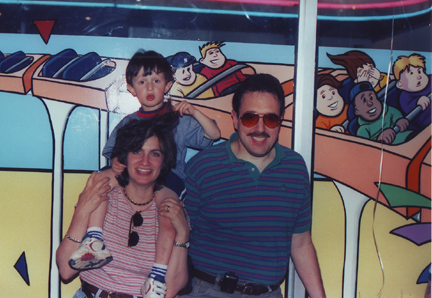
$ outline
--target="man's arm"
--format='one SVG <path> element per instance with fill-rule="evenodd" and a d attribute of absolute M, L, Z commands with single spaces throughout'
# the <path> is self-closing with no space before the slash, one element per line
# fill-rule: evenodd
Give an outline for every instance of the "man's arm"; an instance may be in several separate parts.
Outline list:
<path fill-rule="evenodd" d="M 311 298 L 321 298 L 325 297 L 325 294 L 320 272 L 318 261 L 316 253 L 314 246 L 312 242 L 310 231 L 305 232 L 297 234 L 293 234 L 292 240 L 291 251 L 291 256 L 295 266 L 296 270 L 300 277 L 307 291 Z"/>

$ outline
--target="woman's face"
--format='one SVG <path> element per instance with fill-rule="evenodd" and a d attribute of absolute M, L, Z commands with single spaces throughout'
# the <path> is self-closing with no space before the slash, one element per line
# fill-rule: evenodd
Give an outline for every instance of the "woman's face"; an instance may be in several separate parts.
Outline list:
<path fill-rule="evenodd" d="M 145 185 L 154 184 L 160 173 L 163 161 L 163 156 L 158 137 L 153 136 L 146 140 L 143 145 L 141 149 L 134 152 L 129 152 L 127 159 L 127 167 L 129 175 L 129 180 L 130 184 L 135 184 L 141 186 Z"/>

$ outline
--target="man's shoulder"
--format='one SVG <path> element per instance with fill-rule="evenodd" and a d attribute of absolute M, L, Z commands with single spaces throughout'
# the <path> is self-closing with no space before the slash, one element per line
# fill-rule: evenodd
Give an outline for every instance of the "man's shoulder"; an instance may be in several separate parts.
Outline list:
<path fill-rule="evenodd" d="M 197 167 L 199 165 L 206 167 L 211 167 L 216 160 L 218 163 L 224 160 L 230 158 L 226 149 L 226 141 L 218 144 L 211 146 L 201 151 L 196 154 L 188 161 L 187 166 L 189 169 Z"/>

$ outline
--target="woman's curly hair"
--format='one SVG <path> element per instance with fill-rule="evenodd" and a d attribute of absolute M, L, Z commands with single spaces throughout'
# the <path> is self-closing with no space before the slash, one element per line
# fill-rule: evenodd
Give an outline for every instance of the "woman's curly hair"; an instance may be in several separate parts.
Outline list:
<path fill-rule="evenodd" d="M 132 120 L 118 130 L 114 147 L 112 153 L 111 158 L 117 157 L 119 162 L 127 166 L 127 158 L 129 153 L 134 152 L 141 149 L 146 140 L 154 136 L 158 138 L 163 158 L 162 166 L 160 173 L 155 182 L 154 190 L 159 190 L 165 181 L 165 178 L 172 168 L 175 168 L 177 151 L 173 131 L 178 123 L 178 113 L 172 112 L 168 112 L 150 119 Z M 117 177 L 120 186 L 125 187 L 129 182 L 129 176 L 127 168 Z"/>

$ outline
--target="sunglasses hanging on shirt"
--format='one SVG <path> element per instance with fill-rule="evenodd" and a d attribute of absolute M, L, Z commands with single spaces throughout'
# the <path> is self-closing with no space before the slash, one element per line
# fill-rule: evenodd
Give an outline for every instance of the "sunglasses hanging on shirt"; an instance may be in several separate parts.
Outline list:
<path fill-rule="evenodd" d="M 136 212 L 131 218 L 131 220 L 129 232 L 128 246 L 131 247 L 135 246 L 138 244 L 139 240 L 139 235 L 136 231 L 132 231 L 132 224 L 134 227 L 138 227 L 142 225 L 143 223 L 143 219 L 142 215 L 138 212 Z"/>

